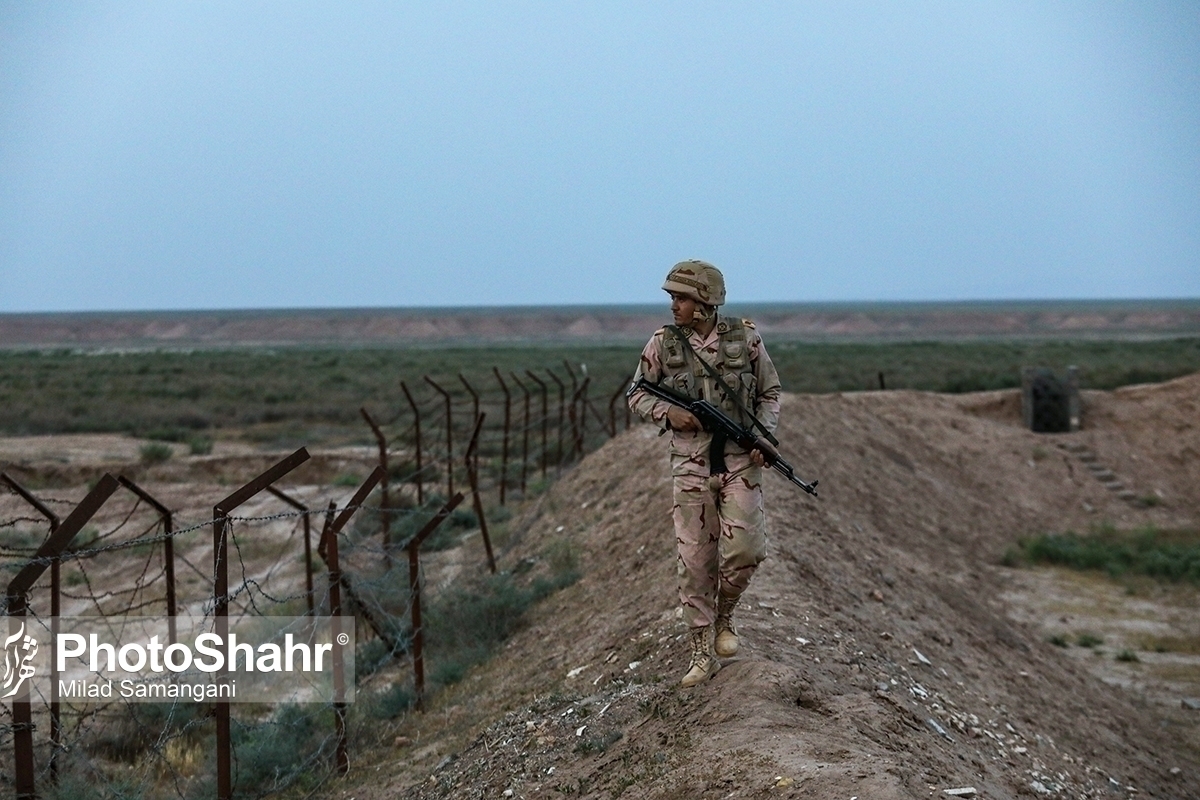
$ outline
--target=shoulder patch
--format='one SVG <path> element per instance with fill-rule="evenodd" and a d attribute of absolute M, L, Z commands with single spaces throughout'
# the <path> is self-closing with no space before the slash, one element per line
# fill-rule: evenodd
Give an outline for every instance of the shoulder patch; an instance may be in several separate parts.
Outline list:
<path fill-rule="evenodd" d="M 742 322 L 747 328 L 755 329 L 756 327 L 755 323 L 749 319 L 743 318 Z"/>

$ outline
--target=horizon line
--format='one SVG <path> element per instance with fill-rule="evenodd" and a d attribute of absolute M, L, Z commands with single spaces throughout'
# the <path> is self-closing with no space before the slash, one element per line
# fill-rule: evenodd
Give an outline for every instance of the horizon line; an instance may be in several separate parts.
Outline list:
<path fill-rule="evenodd" d="M 660 311 L 664 303 L 579 303 L 545 304 L 371 306 L 305 306 L 194 308 L 71 309 L 48 310 L 0 310 L 1 317 L 90 315 L 212 314 L 341 313 L 408 313 L 535 312 L 582 310 L 634 311 L 647 310 Z M 780 309 L 866 308 L 918 308 L 939 307 L 1010 308 L 1022 306 L 1041 306 L 1048 307 L 1068 305 L 1096 306 L 1143 305 L 1187 305 L 1200 304 L 1200 297 L 1130 297 L 1126 298 L 1031 298 L 930 300 L 843 300 L 737 301 L 724 304 L 736 308 Z"/>

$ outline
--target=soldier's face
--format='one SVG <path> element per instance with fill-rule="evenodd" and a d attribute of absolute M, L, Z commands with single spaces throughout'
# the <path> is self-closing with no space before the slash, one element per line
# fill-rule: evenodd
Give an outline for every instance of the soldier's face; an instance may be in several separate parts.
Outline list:
<path fill-rule="evenodd" d="M 699 304 L 693 299 L 684 295 L 673 292 L 670 293 L 671 301 L 671 309 L 675 324 L 681 326 L 690 326 L 694 320 L 694 316 Z"/>

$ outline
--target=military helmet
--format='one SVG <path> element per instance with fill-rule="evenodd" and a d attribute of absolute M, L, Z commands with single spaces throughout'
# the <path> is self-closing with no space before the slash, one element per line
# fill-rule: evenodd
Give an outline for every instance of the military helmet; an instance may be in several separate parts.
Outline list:
<path fill-rule="evenodd" d="M 725 303 L 725 286 L 723 276 L 717 267 L 707 262 L 698 260 L 687 260 L 675 264 L 670 271 L 662 287 L 664 291 L 680 294 L 691 298 L 701 303 L 713 306 L 719 306 Z"/>

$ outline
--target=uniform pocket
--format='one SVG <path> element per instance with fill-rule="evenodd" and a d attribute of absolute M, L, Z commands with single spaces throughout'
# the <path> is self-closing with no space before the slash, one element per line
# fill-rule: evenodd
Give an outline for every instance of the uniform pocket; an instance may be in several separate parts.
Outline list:
<path fill-rule="evenodd" d="M 733 341 L 724 343 L 724 362 L 726 367 L 734 369 L 742 369 L 746 364 L 746 349 L 742 342 Z"/>

